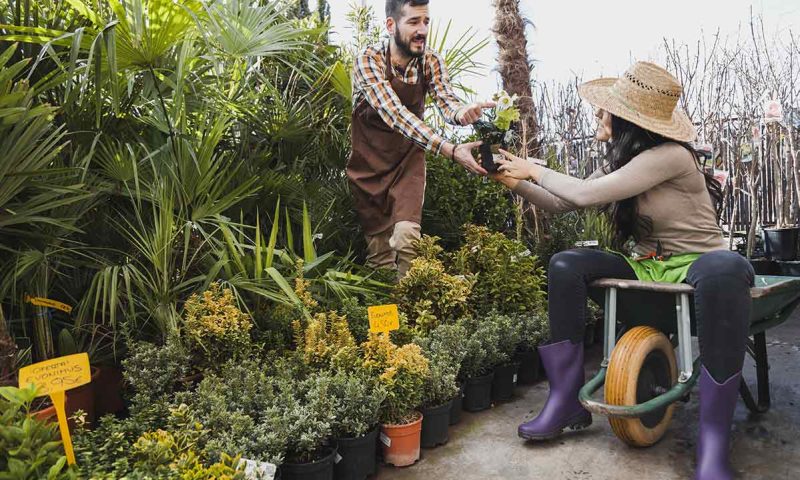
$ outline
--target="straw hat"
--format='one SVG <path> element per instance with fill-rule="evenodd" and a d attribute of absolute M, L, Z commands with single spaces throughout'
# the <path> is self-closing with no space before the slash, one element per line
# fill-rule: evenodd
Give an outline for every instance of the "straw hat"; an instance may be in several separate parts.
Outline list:
<path fill-rule="evenodd" d="M 662 67 L 648 62 L 637 62 L 619 78 L 602 78 L 579 85 L 579 95 L 592 104 L 641 127 L 675 140 L 688 142 L 696 139 L 696 130 L 686 114 L 676 106 L 682 93 L 682 86 L 675 77 Z"/>

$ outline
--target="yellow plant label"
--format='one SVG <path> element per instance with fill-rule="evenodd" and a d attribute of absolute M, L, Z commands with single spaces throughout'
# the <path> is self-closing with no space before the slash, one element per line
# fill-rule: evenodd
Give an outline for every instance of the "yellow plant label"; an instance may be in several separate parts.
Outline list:
<path fill-rule="evenodd" d="M 56 411 L 64 448 L 68 463 L 72 465 L 76 463 L 67 421 L 65 405 L 65 391 L 87 384 L 91 382 L 91 374 L 89 360 L 87 353 L 81 353 L 72 355 L 56 358 L 24 367 L 19 370 L 19 388 L 27 388 L 31 383 L 36 387 L 38 396 L 49 395 Z"/>
<path fill-rule="evenodd" d="M 20 388 L 25 388 L 30 384 L 35 384 L 38 396 L 48 395 L 54 392 L 69 390 L 90 383 L 91 377 L 88 355 L 84 353 L 72 355 L 56 358 L 24 367 L 19 370 L 19 382 Z"/>
<path fill-rule="evenodd" d="M 370 331 L 375 333 L 388 332 L 399 329 L 399 316 L 397 304 L 392 304 L 390 305 L 372 306 L 368 308 L 368 315 L 370 327 Z"/>
<path fill-rule="evenodd" d="M 62 311 L 66 313 L 71 313 L 73 307 L 64 303 L 55 300 L 39 297 L 34 297 L 26 296 L 25 301 L 32 304 L 36 306 L 52 308 Z"/>

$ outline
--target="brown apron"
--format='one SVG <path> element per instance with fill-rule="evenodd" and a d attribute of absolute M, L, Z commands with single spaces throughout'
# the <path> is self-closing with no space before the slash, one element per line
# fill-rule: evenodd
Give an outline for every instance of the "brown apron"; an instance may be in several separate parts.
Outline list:
<path fill-rule="evenodd" d="M 352 116 L 352 153 L 346 169 L 358 217 L 365 234 L 374 235 L 385 231 L 401 221 L 420 223 L 424 198 L 426 170 L 424 150 L 402 134 L 389 127 L 367 101 L 363 100 L 354 110 Z M 411 85 L 394 76 L 389 50 L 387 46 L 386 63 L 386 76 L 403 105 L 422 120 L 425 106 L 426 84 L 423 64 L 419 83 Z"/>

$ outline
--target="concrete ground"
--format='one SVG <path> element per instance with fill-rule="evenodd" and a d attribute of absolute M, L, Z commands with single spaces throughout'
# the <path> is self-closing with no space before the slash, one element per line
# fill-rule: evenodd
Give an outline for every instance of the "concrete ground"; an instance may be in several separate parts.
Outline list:
<path fill-rule="evenodd" d="M 497 479 L 597 480 L 692 479 L 694 469 L 698 414 L 697 394 L 687 404 L 679 403 L 667 434 L 657 445 L 646 449 L 629 448 L 616 438 L 604 417 L 595 415 L 593 425 L 586 430 L 569 433 L 548 443 L 526 443 L 516 435 L 517 424 L 537 414 L 547 397 L 547 382 L 532 386 L 517 388 L 517 399 L 476 414 L 463 413 L 462 421 L 450 429 L 450 443 L 432 450 L 423 450 L 421 460 L 413 466 L 405 468 L 382 467 L 377 478 L 381 480 L 422 479 L 448 480 Z M 800 311 L 788 321 L 767 333 L 772 399 L 772 409 L 763 415 L 751 415 L 741 400 L 737 403 L 732 438 L 732 463 L 740 479 L 800 479 L 800 337 Z M 600 346 L 588 350 L 587 375 L 596 373 L 602 354 Z M 749 357 L 744 372 L 751 385 L 756 381 L 753 364 Z"/>

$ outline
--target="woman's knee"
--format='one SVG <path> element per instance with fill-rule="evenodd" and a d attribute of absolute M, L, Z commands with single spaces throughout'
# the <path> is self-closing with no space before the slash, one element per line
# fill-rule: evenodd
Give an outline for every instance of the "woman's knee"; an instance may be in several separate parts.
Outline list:
<path fill-rule="evenodd" d="M 700 256 L 691 266 L 688 273 L 687 280 L 696 287 L 700 283 L 709 278 L 723 278 L 733 285 L 739 285 L 749 287 L 753 285 L 754 277 L 754 271 L 747 259 L 735 252 L 723 250 L 719 250 L 706 253 Z"/>
<path fill-rule="evenodd" d="M 559 252 L 552 256 L 549 263 L 548 276 L 550 280 L 579 276 L 583 270 L 583 266 L 585 262 L 580 250 L 568 250 Z"/>

